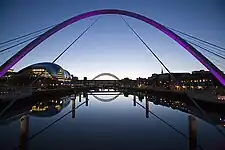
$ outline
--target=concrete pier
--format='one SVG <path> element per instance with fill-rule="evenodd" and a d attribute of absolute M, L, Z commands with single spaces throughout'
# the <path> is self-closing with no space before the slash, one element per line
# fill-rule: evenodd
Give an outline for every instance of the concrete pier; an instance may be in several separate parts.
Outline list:
<path fill-rule="evenodd" d="M 146 95 L 146 118 L 149 118 L 149 113 L 150 103 L 148 99 L 150 98 L 148 97 L 150 96 Z"/>
<path fill-rule="evenodd" d="M 136 106 L 136 96 L 134 94 L 133 101 L 133 106 Z"/>
<path fill-rule="evenodd" d="M 197 143 L 196 128 L 196 120 L 194 116 L 190 115 L 188 116 L 189 126 L 189 150 L 197 150 Z"/>
<path fill-rule="evenodd" d="M 81 102 L 81 93 L 79 93 L 79 102 Z"/>
<path fill-rule="evenodd" d="M 83 93 L 83 98 L 87 97 L 86 96 L 86 93 L 84 91 Z"/>
<path fill-rule="evenodd" d="M 72 118 L 75 118 L 75 104 L 76 104 L 75 100 L 72 100 Z"/>
<path fill-rule="evenodd" d="M 27 115 L 25 115 L 21 117 L 20 120 L 20 141 L 19 150 L 27 150 L 28 148 L 28 141 L 29 125 L 29 116 Z"/>
<path fill-rule="evenodd" d="M 88 100 L 89 102 L 88 96 L 87 92 L 86 94 L 85 92 L 86 98 L 85 105 L 88 106 Z"/>

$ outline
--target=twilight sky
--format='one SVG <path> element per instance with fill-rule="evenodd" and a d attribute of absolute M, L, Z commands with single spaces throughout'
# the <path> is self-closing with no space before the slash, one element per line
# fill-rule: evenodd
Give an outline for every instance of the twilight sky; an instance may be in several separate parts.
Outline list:
<path fill-rule="evenodd" d="M 162 24 L 182 31 L 221 46 L 225 47 L 225 0 L 75 0 L 40 0 L 36 1 L 24 0 L 17 1 L 13 0 L 0 0 L 0 16 L 1 20 L 0 27 L 0 42 L 61 22 L 79 14 L 92 10 L 109 8 L 122 9 L 135 12 L 146 16 Z M 60 65 L 72 74 L 81 78 L 85 76 L 90 79 L 99 74 L 105 72 L 113 73 L 120 78 L 128 77 L 134 79 L 139 76 L 144 77 L 151 76 L 152 73 L 160 73 L 162 67 L 138 39 L 134 35 L 121 19 L 118 15 L 104 15 L 89 31 L 66 52 L 56 63 Z M 206 69 L 201 64 L 179 45 L 168 37 L 153 27 L 142 22 L 128 17 L 124 17 L 168 67 L 173 72 L 189 72 L 192 70 Z M 92 17 L 73 24 L 57 33 L 46 40 L 38 46 L 18 63 L 13 68 L 17 71 L 28 65 L 39 62 L 50 62 L 73 41 L 97 17 Z M 8 58 L 25 46 L 25 44 L 14 48 L 8 52 L 0 55 L 0 64 L 4 63 Z"/>

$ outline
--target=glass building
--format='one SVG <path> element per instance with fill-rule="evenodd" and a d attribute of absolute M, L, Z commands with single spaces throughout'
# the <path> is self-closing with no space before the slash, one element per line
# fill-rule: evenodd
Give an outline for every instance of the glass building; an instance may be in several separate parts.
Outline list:
<path fill-rule="evenodd" d="M 64 82 L 67 81 L 71 81 L 72 77 L 69 72 L 65 70 L 60 66 L 56 64 L 49 62 L 42 62 L 44 63 L 39 63 L 31 65 L 23 69 L 18 72 L 18 75 L 22 76 L 37 77 L 51 78 L 52 79 Z"/>

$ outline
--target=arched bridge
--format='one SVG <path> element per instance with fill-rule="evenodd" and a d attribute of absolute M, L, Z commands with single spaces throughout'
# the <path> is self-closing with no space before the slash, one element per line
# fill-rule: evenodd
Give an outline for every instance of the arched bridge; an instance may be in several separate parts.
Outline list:
<path fill-rule="evenodd" d="M 102 10 L 98 10 L 87 12 L 71 18 L 55 26 L 38 37 L 23 48 L 17 53 L 4 63 L 0 68 L 0 77 L 1 77 L 12 67 L 20 60 L 25 56 L 37 46 L 52 35 L 64 28 L 76 22 L 93 16 L 109 14 L 115 14 L 127 16 L 140 20 L 150 25 L 151 25 L 164 33 L 175 41 L 191 54 L 201 63 L 219 80 L 221 84 L 225 86 L 225 77 L 222 71 L 218 68 L 210 61 L 190 44 L 182 38 L 161 24 L 149 18 L 139 14 L 132 12 L 124 10 L 110 9 L 104 9 Z"/>
<path fill-rule="evenodd" d="M 117 80 L 120 80 L 118 77 L 113 74 L 109 73 L 102 73 L 98 75 L 93 78 L 92 80 L 96 80 L 98 78 L 102 76 L 110 76 Z"/>

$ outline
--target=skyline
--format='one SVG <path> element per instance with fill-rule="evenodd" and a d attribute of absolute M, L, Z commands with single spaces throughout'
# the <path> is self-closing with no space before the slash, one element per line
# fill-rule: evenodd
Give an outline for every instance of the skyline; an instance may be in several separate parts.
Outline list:
<path fill-rule="evenodd" d="M 76 43 L 56 62 L 75 76 L 92 78 L 98 74 L 104 72 L 112 73 L 121 78 L 128 77 L 132 79 L 140 76 L 147 77 L 154 73 L 160 73 L 162 67 L 126 26 L 122 20 L 118 16 L 107 15 L 103 17 Z M 116 4 L 112 2 L 108 4 L 98 0 L 99 4 L 94 5 L 91 10 L 106 8 L 115 8 L 129 10 L 139 13 L 155 20 L 162 24 L 185 32 L 194 35 L 203 39 L 225 47 L 225 44 L 222 37 L 225 33 L 225 28 L 223 25 L 225 22 L 222 5 L 217 2 L 224 3 L 221 1 L 213 2 L 209 1 L 205 1 L 203 6 L 198 2 L 194 5 L 188 5 L 182 4 L 181 6 L 177 0 L 172 6 L 167 6 L 165 1 L 162 7 L 177 8 L 170 10 L 170 13 L 160 13 L 156 8 L 152 10 L 143 5 L 139 6 L 134 1 L 125 7 L 125 3 L 119 3 L 121 6 L 113 7 Z M 0 15 L 3 21 L 1 41 L 2 41 L 54 24 L 61 22 L 71 17 L 90 10 L 91 9 L 84 8 L 85 4 L 80 2 L 80 6 L 73 9 L 69 7 L 69 3 L 64 5 L 59 5 L 58 0 L 51 10 L 46 8 L 50 5 L 42 5 L 46 2 L 29 2 L 27 10 L 23 9 L 25 0 L 18 6 L 16 10 L 24 10 L 20 13 L 14 14 L 9 13 L 9 9 L 2 9 Z M 195 70 L 206 69 L 180 46 L 168 37 L 152 27 L 137 20 L 125 17 L 131 25 L 142 37 L 158 56 L 159 56 L 172 72 L 188 72 Z M 51 61 L 75 39 L 96 17 L 83 20 L 68 27 L 51 37 L 37 47 L 22 60 L 13 67 L 17 71 L 28 65 L 39 62 Z M 57 13 L 56 7 L 68 8 L 63 10 L 62 14 Z M 49 11 L 46 16 L 40 14 L 36 14 L 38 8 L 42 9 L 41 13 L 45 13 Z M 31 12 L 35 12 L 33 18 L 28 17 L 29 8 Z M 8 2 L 2 1 L 2 7 L 6 6 Z M 190 12 L 184 10 L 190 7 L 193 7 Z M 17 51 L 24 46 L 14 48 Z M 156 5 L 161 2 L 151 1 Z M 36 3 L 34 9 L 31 3 Z M 170 9 L 162 9 L 167 12 Z M 131 9 L 131 6 L 136 6 L 135 8 Z M 17 17 L 22 21 L 19 23 Z M 19 28 L 14 29 L 13 25 Z M 191 18 L 192 22 L 187 20 Z M 103 4 L 107 6 L 109 7 L 104 7 Z M 168 49 L 172 52 L 167 52 Z M 41 22 L 42 19 L 46 21 Z M 91 4 L 87 4 L 89 7 Z M 69 11 L 75 11 L 75 13 Z M 197 11 L 200 7 L 201 9 Z M 74 32 L 75 34 L 70 34 Z"/>

